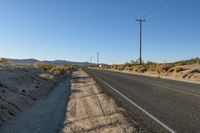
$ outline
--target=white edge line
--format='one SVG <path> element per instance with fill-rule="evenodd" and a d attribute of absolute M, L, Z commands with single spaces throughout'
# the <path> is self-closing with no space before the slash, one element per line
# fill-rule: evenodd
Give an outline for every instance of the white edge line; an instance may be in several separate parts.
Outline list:
<path fill-rule="evenodd" d="M 109 84 L 100 78 L 96 76 L 95 77 L 101 81 L 116 92 L 132 104 L 148 116 L 159 124 L 163 127 L 168 131 L 171 133 L 177 133 L 175 131 L 166 125 L 155 117 L 141 107 L 131 100 L 124 95 Z"/>

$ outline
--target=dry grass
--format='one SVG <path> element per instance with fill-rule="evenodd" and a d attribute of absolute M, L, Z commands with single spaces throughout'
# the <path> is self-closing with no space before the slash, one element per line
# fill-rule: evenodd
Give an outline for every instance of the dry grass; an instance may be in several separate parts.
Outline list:
<path fill-rule="evenodd" d="M 134 63 L 128 63 L 116 65 L 109 65 L 103 66 L 100 68 L 99 69 L 113 70 L 122 71 L 139 73 L 150 74 L 165 76 L 168 76 L 174 78 L 180 78 L 197 81 L 200 81 L 200 58 L 193 58 L 193 59 L 171 63 L 157 63 L 149 61 L 147 63 L 143 63 L 143 65 L 139 65 Z M 94 67 L 96 67 L 95 65 Z"/>
<path fill-rule="evenodd" d="M 49 74 L 45 73 L 41 74 L 39 74 L 39 78 L 40 77 L 45 80 L 53 80 L 54 79 L 54 75 Z"/>
<path fill-rule="evenodd" d="M 53 65 L 47 64 L 43 62 L 39 61 L 37 62 L 33 65 L 35 68 L 41 69 L 46 71 L 50 71 L 53 67 L 56 67 Z"/>
<path fill-rule="evenodd" d="M 10 61 L 10 60 L 5 58 L 1 58 L 0 60 L 0 64 L 3 65 L 14 65 L 14 63 Z"/>
<path fill-rule="evenodd" d="M 184 79 L 189 79 L 197 81 L 200 81 L 200 69 L 193 69 L 191 70 L 185 74 L 183 76 Z"/>
<path fill-rule="evenodd" d="M 65 66 L 55 66 L 57 67 L 53 67 L 50 71 L 52 73 L 56 75 L 64 75 L 69 73 L 69 68 Z"/>
<path fill-rule="evenodd" d="M 68 74 L 70 70 L 76 70 L 78 66 L 74 65 L 66 64 L 67 65 L 62 65 L 58 66 L 47 64 L 43 62 L 36 62 L 34 65 L 35 68 L 40 69 L 51 72 L 52 74 L 57 75 L 64 75 Z"/>
<path fill-rule="evenodd" d="M 176 67 L 175 67 L 174 71 L 175 69 L 175 72 L 179 73 L 178 72 L 185 70 L 181 67 L 180 66 Z"/>

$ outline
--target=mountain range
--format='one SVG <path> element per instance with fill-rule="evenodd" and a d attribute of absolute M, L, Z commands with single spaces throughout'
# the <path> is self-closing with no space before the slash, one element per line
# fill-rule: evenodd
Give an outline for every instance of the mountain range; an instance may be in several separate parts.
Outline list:
<path fill-rule="evenodd" d="M 91 63 L 86 62 L 77 62 L 62 60 L 57 60 L 51 61 L 43 60 L 45 61 L 41 61 L 47 64 L 60 65 L 68 64 L 79 65 L 87 65 Z M 10 61 L 18 65 L 32 65 L 37 62 L 41 60 L 33 59 L 9 59 Z"/>

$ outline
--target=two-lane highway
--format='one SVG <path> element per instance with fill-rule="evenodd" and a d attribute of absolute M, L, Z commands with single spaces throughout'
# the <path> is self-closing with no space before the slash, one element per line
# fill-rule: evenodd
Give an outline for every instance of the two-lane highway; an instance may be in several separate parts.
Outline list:
<path fill-rule="evenodd" d="M 200 84 L 194 84 L 177 81 L 163 79 L 144 76 L 114 72 L 99 70 L 84 68 L 84 70 L 94 78 L 104 90 L 111 94 L 120 104 L 125 105 L 134 115 L 138 119 L 145 124 L 147 128 L 153 131 L 160 132 L 164 132 L 195 133 L 200 133 Z"/>

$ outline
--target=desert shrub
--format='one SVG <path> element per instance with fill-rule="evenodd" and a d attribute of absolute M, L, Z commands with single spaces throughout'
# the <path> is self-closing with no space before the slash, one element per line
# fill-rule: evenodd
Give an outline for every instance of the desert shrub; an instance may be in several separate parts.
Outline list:
<path fill-rule="evenodd" d="M 112 65 L 111 68 L 113 69 L 117 69 L 119 67 L 116 65 Z"/>
<path fill-rule="evenodd" d="M 155 71 L 157 66 L 157 64 L 152 62 L 146 62 L 148 63 L 144 64 L 144 67 L 149 71 Z"/>
<path fill-rule="evenodd" d="M 178 66 L 178 67 L 175 68 L 175 72 L 179 72 L 185 70 L 183 68 Z"/>
<path fill-rule="evenodd" d="M 53 80 L 54 78 L 54 76 L 50 74 L 45 73 L 43 74 L 39 74 L 39 78 L 40 77 L 45 80 Z"/>
<path fill-rule="evenodd" d="M 127 67 L 131 67 L 132 65 L 132 64 L 127 62 L 127 63 L 124 64 L 126 68 Z"/>
<path fill-rule="evenodd" d="M 62 66 L 69 67 L 74 67 L 76 65 L 70 64 L 65 64 Z"/>
<path fill-rule="evenodd" d="M 200 73 L 200 69 L 192 69 L 192 70 L 187 73 Z"/>
<path fill-rule="evenodd" d="M 54 74 L 59 75 L 63 75 L 68 74 L 69 70 L 69 68 L 64 66 L 55 66 L 57 67 L 53 67 L 50 71 L 51 72 Z"/>
<path fill-rule="evenodd" d="M 71 64 L 64 64 L 63 66 L 68 68 L 71 69 L 76 69 L 80 66 L 77 65 Z"/>
<path fill-rule="evenodd" d="M 47 64 L 43 62 L 39 61 L 35 63 L 34 66 L 35 67 L 39 69 L 46 70 L 44 71 L 49 71 L 54 67 L 56 66 L 48 64 Z"/>
<path fill-rule="evenodd" d="M 169 68 L 167 72 L 173 72 L 174 71 L 174 67 L 170 67 L 172 68 Z"/>
<path fill-rule="evenodd" d="M 132 60 L 129 62 L 133 65 L 136 65 L 140 64 L 140 59 L 136 59 L 138 60 Z M 142 64 L 144 64 L 144 61 L 142 61 Z"/>
<path fill-rule="evenodd" d="M 148 64 L 150 65 L 146 65 L 148 66 L 146 67 L 148 71 L 156 71 L 157 69 L 157 64 Z"/>
<path fill-rule="evenodd" d="M 200 69 L 193 69 L 191 70 L 185 74 L 184 73 L 183 78 L 191 78 L 191 76 L 196 75 L 197 76 L 196 79 L 197 77 L 200 81 Z"/>
<path fill-rule="evenodd" d="M 104 69 L 111 69 L 111 66 L 104 66 Z"/>
<path fill-rule="evenodd" d="M 1 58 L 0 61 L 1 64 L 6 64 L 10 61 L 9 60 L 5 58 Z"/>
<path fill-rule="evenodd" d="M 189 64 L 188 63 L 184 61 L 180 61 L 180 62 L 175 63 L 175 66 L 181 66 Z"/>
<path fill-rule="evenodd" d="M 123 70 L 130 71 L 132 70 L 132 67 L 127 67 L 129 66 L 125 67 L 125 69 Z"/>
<path fill-rule="evenodd" d="M 10 61 L 10 60 L 5 58 L 1 58 L 0 60 L 0 64 L 5 65 L 13 65 L 14 63 Z"/>
<path fill-rule="evenodd" d="M 125 66 L 123 65 L 119 65 L 117 68 L 117 70 L 121 71 L 125 69 Z"/>
<path fill-rule="evenodd" d="M 156 64 L 155 62 L 148 60 L 146 63 L 147 65 Z"/>
<path fill-rule="evenodd" d="M 135 65 L 137 66 L 133 66 L 132 69 L 132 70 L 136 72 L 143 73 L 148 70 L 142 65 Z"/>
<path fill-rule="evenodd" d="M 156 70 L 159 74 L 160 73 L 168 72 L 169 69 L 173 67 L 173 65 L 171 64 L 158 64 L 156 68 Z"/>
<path fill-rule="evenodd" d="M 198 57 L 194 58 L 191 58 L 193 59 L 179 61 L 174 63 L 176 67 L 177 66 L 188 65 L 198 63 L 199 65 L 200 61 L 200 58 Z"/>

